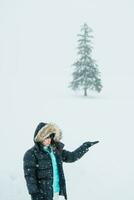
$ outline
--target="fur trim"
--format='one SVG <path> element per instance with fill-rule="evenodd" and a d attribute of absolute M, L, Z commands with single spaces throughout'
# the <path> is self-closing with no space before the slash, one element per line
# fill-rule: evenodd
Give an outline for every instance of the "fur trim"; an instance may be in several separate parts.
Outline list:
<path fill-rule="evenodd" d="M 60 141 L 62 137 L 62 133 L 58 126 L 56 124 L 52 123 L 48 123 L 48 124 L 42 127 L 37 134 L 34 139 L 35 142 L 41 142 L 50 135 L 50 134 L 55 133 L 54 140 L 55 142 L 59 142 Z"/>

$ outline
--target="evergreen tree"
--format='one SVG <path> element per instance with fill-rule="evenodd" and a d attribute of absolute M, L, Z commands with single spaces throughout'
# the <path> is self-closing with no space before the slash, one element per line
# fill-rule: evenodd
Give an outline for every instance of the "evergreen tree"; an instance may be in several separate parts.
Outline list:
<path fill-rule="evenodd" d="M 98 66 L 95 61 L 92 57 L 91 55 L 93 47 L 92 48 L 92 43 L 91 39 L 93 38 L 92 33 L 92 29 L 88 27 L 89 26 L 85 23 L 82 27 L 81 30 L 81 34 L 78 34 L 79 39 L 78 40 L 78 57 L 77 61 L 73 64 L 74 68 L 73 77 L 73 81 L 71 82 L 69 87 L 70 87 L 74 90 L 82 89 L 84 92 L 84 96 L 87 96 L 87 90 L 94 90 L 98 92 L 100 92 L 102 88 L 100 76 L 100 74 L 98 70 Z"/>

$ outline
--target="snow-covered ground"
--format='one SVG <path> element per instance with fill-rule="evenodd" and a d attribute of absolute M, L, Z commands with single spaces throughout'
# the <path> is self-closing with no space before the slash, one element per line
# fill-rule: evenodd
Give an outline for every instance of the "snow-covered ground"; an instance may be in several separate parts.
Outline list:
<path fill-rule="evenodd" d="M 89 198 L 93 200 L 102 199 L 123 199 L 133 199 L 133 187 L 134 181 L 133 176 L 134 172 L 133 143 L 133 102 L 129 100 L 107 100 L 99 97 L 95 99 L 90 98 L 74 97 L 73 96 L 53 99 L 53 98 L 45 100 L 44 96 L 35 106 L 34 101 L 25 108 L 25 104 L 20 105 L 15 112 L 16 104 L 8 111 L 1 127 L 3 130 L 1 133 L 1 177 L 0 181 L 1 189 L 1 199 L 12 200 L 18 200 L 29 199 L 25 185 L 22 168 L 22 160 L 24 152 L 32 145 L 33 133 L 36 126 L 40 121 L 54 121 L 62 128 L 63 134 L 63 141 L 66 145 L 66 149 L 73 150 L 85 141 L 89 140 L 93 141 L 99 139 L 100 143 L 92 147 L 88 153 L 80 160 L 71 164 L 65 164 L 64 167 L 67 180 L 68 195 L 70 200 L 73 199 Z"/>
<path fill-rule="evenodd" d="M 0 186 L 1 190 L 0 195 L 0 200 L 30 200 L 23 175 L 23 156 L 26 150 L 33 145 L 33 134 L 38 123 L 42 121 L 47 122 L 51 121 L 57 123 L 61 128 L 63 132 L 63 137 L 62 141 L 66 144 L 65 148 L 69 150 L 73 150 L 86 141 L 100 140 L 100 143 L 90 148 L 89 152 L 80 160 L 71 164 L 64 164 L 67 185 L 68 199 L 114 200 L 134 200 L 133 188 L 134 182 L 134 147 L 133 143 L 134 137 L 134 125 L 133 121 L 134 115 L 134 99 L 133 84 L 134 62 L 132 59 L 132 53 L 134 49 L 133 29 L 133 19 L 134 15 L 133 11 L 134 5 L 131 0 L 118 1 L 110 1 L 102 0 L 101 3 L 96 0 L 92 1 L 78 0 L 64 2 L 61 0 L 47 2 L 43 0 L 37 1 L 33 0 L 21 1 L 16 1 L 4 0 L 0 2 L 0 28 L 1 32 L 0 43 L 0 122 L 0 156 L 1 160 L 0 169 Z M 76 54 L 76 36 L 79 31 L 81 24 L 85 22 L 94 29 L 94 44 L 95 50 L 94 55 L 101 70 L 103 88 L 102 93 L 98 94 L 89 93 L 88 97 L 83 97 L 81 93 L 74 93 L 67 88 L 71 77 L 71 65 L 74 61 Z"/>

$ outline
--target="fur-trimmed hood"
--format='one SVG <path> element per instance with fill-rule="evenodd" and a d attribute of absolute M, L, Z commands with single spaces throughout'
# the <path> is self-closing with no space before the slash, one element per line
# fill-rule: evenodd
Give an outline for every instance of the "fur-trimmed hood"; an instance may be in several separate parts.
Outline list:
<path fill-rule="evenodd" d="M 55 123 L 50 123 L 52 122 L 48 123 L 46 123 L 40 122 L 35 131 L 34 138 L 34 142 L 41 142 L 47 137 L 53 133 L 54 133 L 54 141 L 56 142 L 60 142 L 60 141 L 62 137 L 62 133 L 60 129 Z"/>

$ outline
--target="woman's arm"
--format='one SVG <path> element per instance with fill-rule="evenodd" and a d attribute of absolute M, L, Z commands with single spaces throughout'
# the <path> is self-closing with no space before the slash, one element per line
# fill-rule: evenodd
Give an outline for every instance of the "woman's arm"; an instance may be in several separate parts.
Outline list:
<path fill-rule="evenodd" d="M 75 150 L 71 152 L 63 149 L 62 152 L 62 158 L 63 162 L 74 162 L 81 158 L 87 151 L 88 153 L 89 147 L 90 147 L 99 142 L 100 141 L 90 142 L 88 142 L 90 141 L 83 143 L 80 147 Z"/>
<path fill-rule="evenodd" d="M 25 154 L 23 159 L 23 163 L 24 175 L 26 180 L 27 186 L 29 193 L 30 194 L 34 194 L 39 192 L 37 181 L 36 174 L 36 160 L 34 155 L 32 151 L 30 150 L 28 150 Z"/>
<path fill-rule="evenodd" d="M 87 148 L 83 145 L 80 146 L 80 147 L 75 150 L 71 152 L 63 149 L 62 154 L 62 158 L 63 162 L 70 162 L 68 163 L 74 162 L 82 157 L 89 149 Z"/>

